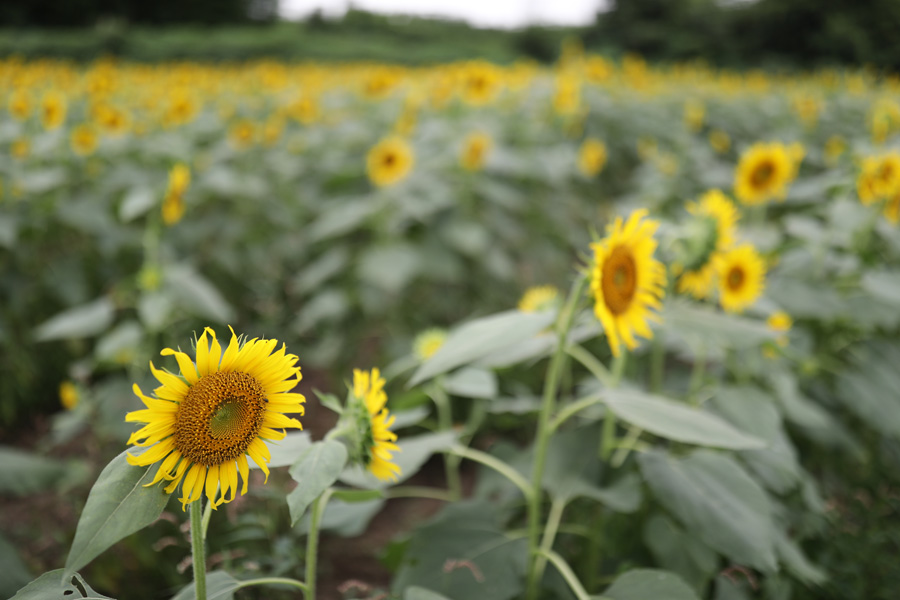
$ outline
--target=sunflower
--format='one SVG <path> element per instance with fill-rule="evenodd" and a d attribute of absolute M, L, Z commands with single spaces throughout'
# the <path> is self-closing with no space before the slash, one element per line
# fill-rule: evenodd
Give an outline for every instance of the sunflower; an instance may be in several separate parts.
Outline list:
<path fill-rule="evenodd" d="M 523 312 L 536 312 L 550 308 L 555 303 L 559 296 L 559 290 L 552 285 L 530 287 L 523 295 L 518 304 L 518 309 Z"/>
<path fill-rule="evenodd" d="M 865 206 L 880 200 L 891 197 L 895 194 L 900 192 L 900 153 L 892 152 L 878 156 L 867 157 L 862 160 L 861 169 L 857 179 L 857 193 L 860 200 Z"/>
<path fill-rule="evenodd" d="M 607 150 L 606 145 L 602 141 L 592 138 L 586 138 L 579 149 L 578 158 L 578 168 L 581 173 L 587 177 L 594 177 L 602 171 L 607 161 Z"/>
<path fill-rule="evenodd" d="M 17 120 L 25 120 L 31 114 L 32 102 L 31 97 L 27 91 L 19 89 L 11 93 L 8 99 L 8 110 L 11 116 Z"/>
<path fill-rule="evenodd" d="M 396 480 L 401 471 L 399 466 L 392 462 L 392 453 L 401 450 L 395 443 L 397 436 L 389 429 L 395 420 L 395 416 L 390 416 L 386 408 L 387 396 L 384 390 L 385 381 L 376 367 L 370 371 L 354 370 L 351 405 L 355 410 L 347 411 L 356 421 L 359 430 L 363 432 L 361 443 L 357 445 L 357 458 L 373 475 L 382 480 Z"/>
<path fill-rule="evenodd" d="M 471 62 L 462 68 L 460 79 L 462 88 L 461 95 L 463 101 L 472 106 L 480 106 L 490 103 L 499 94 L 501 87 L 500 73 L 498 67 L 488 62 L 479 60 Z"/>
<path fill-rule="evenodd" d="M 625 223 L 620 216 L 609 228 L 607 237 L 591 245 L 594 255 L 594 262 L 591 268 L 591 291 L 595 300 L 594 311 L 604 327 L 613 355 L 618 357 L 622 341 L 630 350 L 638 346 L 634 333 L 649 340 L 653 334 L 647 324 L 648 320 L 658 321 L 659 317 L 653 310 L 661 310 L 661 300 L 664 294 L 665 270 L 662 264 L 653 258 L 657 243 L 653 236 L 658 227 L 658 222 L 644 218 L 648 212 L 643 209 L 634 212 Z"/>
<path fill-rule="evenodd" d="M 742 203 L 749 205 L 763 204 L 775 198 L 783 199 L 787 191 L 787 187 L 796 173 L 796 154 L 780 143 L 757 143 L 752 146 L 742 155 L 735 174 L 735 194 Z"/>
<path fill-rule="evenodd" d="M 92 154 L 95 150 L 98 143 L 98 139 L 96 131 L 93 126 L 86 124 L 81 124 L 72 129 L 70 136 L 70 144 L 74 152 L 81 156 L 86 156 Z"/>
<path fill-rule="evenodd" d="M 79 404 L 80 396 L 78 389 L 72 381 L 63 381 L 59 387 L 59 396 L 61 405 L 67 410 L 71 411 Z"/>
<path fill-rule="evenodd" d="M 400 137 L 389 137 L 382 140 L 371 149 L 367 156 L 367 171 L 370 179 L 376 186 L 381 187 L 392 185 L 404 179 L 409 173 L 414 163 L 414 156 L 410 145 Z"/>
<path fill-rule="evenodd" d="M 764 289 L 766 268 L 763 260 L 752 245 L 744 244 L 726 252 L 717 254 L 714 260 L 714 266 L 718 281 L 718 286 L 721 306 L 728 312 L 741 312 L 756 301 Z"/>
<path fill-rule="evenodd" d="M 230 126 L 228 135 L 229 140 L 234 147 L 238 149 L 244 149 L 254 144 L 257 135 L 255 123 L 247 119 L 241 119 Z"/>
<path fill-rule="evenodd" d="M 414 354 L 420 361 L 424 361 L 428 359 L 436 353 L 444 343 L 447 335 L 445 330 L 438 328 L 431 328 L 420 333 L 416 337 L 413 343 L 413 350 Z"/>
<path fill-rule="evenodd" d="M 704 194 L 698 202 L 692 202 L 685 205 L 688 212 L 699 218 L 699 234 L 689 241 L 696 247 L 689 249 L 693 257 L 686 266 L 678 269 L 680 275 L 677 284 L 677 292 L 688 293 L 699 300 L 711 296 L 715 281 L 714 258 L 717 254 L 730 248 L 734 243 L 736 224 L 739 218 L 738 210 L 726 195 L 717 189 L 713 189 Z"/>
<path fill-rule="evenodd" d="M 683 116 L 683 120 L 686 127 L 690 132 L 698 132 L 703 126 L 706 111 L 703 103 L 699 100 L 691 99 L 685 102 Z"/>
<path fill-rule="evenodd" d="M 462 151 L 460 157 L 460 163 L 463 168 L 469 171 L 478 171 L 482 169 L 493 144 L 491 137 L 483 132 L 473 132 L 468 135 L 464 141 Z"/>
<path fill-rule="evenodd" d="M 708 137 L 709 142 L 714 151 L 720 154 L 727 153 L 731 146 L 731 139 L 727 132 L 719 129 L 716 129 L 711 131 Z"/>
<path fill-rule="evenodd" d="M 41 99 L 40 114 L 43 127 L 48 130 L 56 129 L 65 121 L 67 112 L 67 106 L 66 97 L 58 91 L 47 91 Z"/>
<path fill-rule="evenodd" d="M 900 190 L 889 199 L 888 199 L 883 208 L 883 214 L 888 221 L 894 225 L 900 224 Z"/>
<path fill-rule="evenodd" d="M 203 497 L 204 490 L 213 508 L 234 499 L 238 489 L 238 472 L 243 480 L 242 494 L 246 493 L 249 477 L 248 454 L 268 477 L 269 450 L 263 440 L 282 440 L 285 436 L 284 428 L 303 428 L 298 420 L 287 417 L 284 413 L 303 413 L 304 396 L 290 392 L 301 379 L 297 356 L 285 353 L 285 346 L 275 352 L 278 340 L 243 340 L 232 332 L 232 339 L 224 352 L 212 329 L 206 328 L 196 344 L 196 360 L 192 362 L 186 353 L 165 348 L 161 356 L 175 356 L 181 372 L 180 376 L 156 368 L 151 361 L 149 368 L 162 385 L 154 390 L 154 397 L 146 396 L 136 383 L 132 389 L 148 408 L 128 413 L 126 421 L 147 424 L 129 437 L 128 443 L 149 448 L 142 455 L 128 455 L 128 463 L 137 466 L 147 466 L 160 462 L 160 466 L 149 486 L 164 480 L 168 481 L 165 491 L 170 494 L 182 482 L 182 507 Z"/>
<path fill-rule="evenodd" d="M 779 335 L 776 339 L 776 343 L 781 347 L 785 347 L 789 344 L 789 339 L 787 334 L 793 326 L 793 321 L 789 315 L 782 311 L 776 311 L 769 316 L 766 321 L 768 328 Z"/>

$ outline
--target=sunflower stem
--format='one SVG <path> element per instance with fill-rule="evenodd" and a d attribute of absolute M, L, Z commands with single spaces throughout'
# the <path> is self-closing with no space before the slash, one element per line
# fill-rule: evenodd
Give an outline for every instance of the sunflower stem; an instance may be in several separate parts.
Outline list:
<path fill-rule="evenodd" d="M 202 539 L 205 540 L 207 536 L 208 527 L 211 519 L 212 509 L 212 503 L 207 502 L 202 515 L 201 531 Z"/>
<path fill-rule="evenodd" d="M 308 587 L 305 583 L 291 578 L 275 577 L 267 577 L 263 578 L 259 578 L 241 581 L 236 589 L 240 589 L 258 585 L 288 585 L 307 591 Z"/>
<path fill-rule="evenodd" d="M 540 581 L 546 567 L 547 558 L 546 553 L 552 550 L 555 539 L 561 522 L 562 516 L 566 506 L 566 502 L 564 499 L 556 498 L 552 500 L 542 538 L 537 561 L 535 568 L 537 572 L 536 578 Z"/>
<path fill-rule="evenodd" d="M 603 420 L 603 425 L 601 441 L 600 456 L 603 463 L 608 462 L 616 445 L 616 418 L 614 413 L 607 407 Z M 611 381 L 610 387 L 614 388 L 617 387 L 623 376 L 628 355 L 627 352 L 623 352 L 613 358 Z"/>
<path fill-rule="evenodd" d="M 531 600 L 537 599 L 539 583 L 538 561 L 542 490 L 542 482 L 549 441 L 552 434 L 551 419 L 555 409 L 560 377 L 566 363 L 568 335 L 573 323 L 579 302 L 583 295 L 588 282 L 587 274 L 583 273 L 573 283 L 565 305 L 558 317 L 556 330 L 557 334 L 557 344 L 550 362 L 544 384 L 542 403 L 537 426 L 534 462 L 531 481 L 533 488 L 528 498 L 528 520 L 529 564 L 526 589 L 526 599 Z"/>
<path fill-rule="evenodd" d="M 314 500 L 311 509 L 309 530 L 307 541 L 306 564 L 306 588 L 304 592 L 306 600 L 315 600 L 316 596 L 316 576 L 318 544 L 319 528 L 325 507 L 333 492 L 333 488 L 328 488 Z"/>
<path fill-rule="evenodd" d="M 189 516 L 190 520 L 192 559 L 195 592 L 196 600 L 206 600 L 206 569 L 205 546 L 205 538 L 204 529 L 202 523 L 201 508 L 202 498 L 191 503 Z"/>
<path fill-rule="evenodd" d="M 692 406 L 699 406 L 698 393 L 704 378 L 706 363 L 706 350 L 705 346 L 701 346 L 698 350 L 694 358 L 694 362 L 689 382 L 689 386 L 688 397 L 689 401 Z"/>
<path fill-rule="evenodd" d="M 449 397 L 439 382 L 429 387 L 428 394 L 432 399 L 436 407 L 438 419 L 439 431 L 450 431 L 453 429 L 452 416 L 452 409 Z M 459 471 L 459 459 L 451 455 L 445 455 L 444 458 L 446 479 L 448 488 L 453 495 L 457 499 L 461 497 L 461 481 Z"/>

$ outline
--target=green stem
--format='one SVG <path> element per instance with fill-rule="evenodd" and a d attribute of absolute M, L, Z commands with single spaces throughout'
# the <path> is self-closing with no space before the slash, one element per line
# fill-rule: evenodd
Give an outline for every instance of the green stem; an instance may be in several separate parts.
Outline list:
<path fill-rule="evenodd" d="M 387 491 L 387 498 L 406 498 L 410 497 L 434 499 L 448 502 L 452 502 L 458 499 L 451 491 L 421 486 L 405 486 L 403 487 L 396 487 Z"/>
<path fill-rule="evenodd" d="M 241 581 L 236 589 L 240 589 L 257 585 L 290 585 L 298 588 L 306 592 L 308 591 L 308 586 L 304 583 L 295 579 L 278 577 L 266 577 Z"/>
<path fill-rule="evenodd" d="M 437 409 L 439 431 L 450 431 L 453 429 L 452 416 L 452 409 L 449 397 L 439 383 L 430 386 L 429 394 Z M 457 499 L 461 497 L 462 484 L 459 472 L 459 460 L 451 455 L 444 455 L 445 471 L 448 489 Z"/>
<path fill-rule="evenodd" d="M 562 499 L 556 498 L 551 503 L 550 509 L 541 542 L 538 559 L 535 568 L 537 573 L 536 577 L 539 582 L 542 577 L 546 566 L 546 553 L 552 550 L 556 535 L 558 531 L 563 513 L 566 505 L 566 501 Z"/>
<path fill-rule="evenodd" d="M 192 559 L 194 582 L 196 600 L 206 600 L 206 573 L 205 540 L 202 524 L 201 508 L 202 498 L 191 503 L 189 516 L 190 520 L 191 537 Z"/>
<path fill-rule="evenodd" d="M 306 565 L 306 581 L 305 598 L 308 600 L 315 600 L 316 596 L 316 575 L 319 529 L 322 515 L 324 511 L 325 507 L 333 492 L 333 488 L 329 488 L 314 500 L 311 509 L 309 529 L 307 540 Z"/>
<path fill-rule="evenodd" d="M 613 450 L 616 444 L 616 418 L 614 413 L 607 407 L 603 421 L 600 455 L 603 462 L 607 462 L 610 458 Z M 628 355 L 626 351 L 613 358 L 612 373 L 612 387 L 617 387 L 623 376 Z"/>
<path fill-rule="evenodd" d="M 651 344 L 650 383 L 650 392 L 654 394 L 659 394 L 662 388 L 662 383 L 664 378 L 665 366 L 665 349 L 662 338 L 663 334 L 660 330 L 653 338 Z"/>
<path fill-rule="evenodd" d="M 205 541 L 207 535 L 208 528 L 211 517 L 212 511 L 212 503 L 207 502 L 203 512 L 202 518 L 201 529 L 202 537 Z"/>
<path fill-rule="evenodd" d="M 694 363 L 689 383 L 688 398 L 691 405 L 695 406 L 699 405 L 697 395 L 702 384 L 705 372 L 706 360 L 706 349 L 702 345 L 694 358 Z"/>
<path fill-rule="evenodd" d="M 621 466 L 630 452 L 632 450 L 636 447 L 639 439 L 643 431 L 640 427 L 630 426 L 626 439 L 619 445 L 619 448 L 613 457 L 610 464 L 615 468 L 617 468 Z"/>
<path fill-rule="evenodd" d="M 535 455 L 531 483 L 534 487 L 528 498 L 529 564 L 526 592 L 526 599 L 531 600 L 537 598 L 539 582 L 537 578 L 537 557 L 540 528 L 540 518 L 542 493 L 542 482 L 548 446 L 551 435 L 550 423 L 555 407 L 560 377 L 565 363 L 567 339 L 574 320 L 577 308 L 588 282 L 587 276 L 582 273 L 573 284 L 565 305 L 557 320 L 557 344 L 552 357 L 545 380 L 541 409 L 538 422 L 535 446 Z"/>
<path fill-rule="evenodd" d="M 567 420 L 579 412 L 597 404 L 602 403 L 602 394 L 593 394 L 572 402 L 559 411 L 555 417 L 551 421 L 549 427 L 553 433 Z"/>
<path fill-rule="evenodd" d="M 493 469 L 505 477 L 518 487 L 523 493 L 526 499 L 530 499 L 533 493 L 532 485 L 521 474 L 506 463 L 489 454 L 470 448 L 457 445 L 449 449 L 448 453 L 460 456 L 480 463 Z"/>
<path fill-rule="evenodd" d="M 551 550 L 541 550 L 541 554 L 546 557 L 547 560 L 554 565 L 562 577 L 563 577 L 578 600 L 591 600 L 591 596 L 589 595 L 568 564 L 561 556 Z"/>
<path fill-rule="evenodd" d="M 566 349 L 567 354 L 580 363 L 606 387 L 612 387 L 613 376 L 606 367 L 592 354 L 580 346 L 575 345 Z"/>

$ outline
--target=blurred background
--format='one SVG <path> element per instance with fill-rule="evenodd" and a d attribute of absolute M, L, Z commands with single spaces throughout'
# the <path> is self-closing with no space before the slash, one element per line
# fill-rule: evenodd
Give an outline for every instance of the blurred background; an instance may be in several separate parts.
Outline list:
<path fill-rule="evenodd" d="M 109 54 L 142 61 L 173 59 L 245 59 L 257 57 L 292 59 L 358 59 L 410 63 L 425 63 L 478 57 L 503 63 L 526 57 L 545 62 L 556 59 L 562 38 L 577 37 L 587 50 L 611 54 L 635 52 L 650 60 L 677 61 L 699 58 L 719 67 L 764 67 L 807 68 L 825 65 L 869 65 L 879 68 L 900 68 L 900 2 L 893 0 L 698 0 L 509 0 L 491 2 L 435 0 L 215 0 L 145 2 L 118 0 L 29 1 L 3 0 L 0 4 L 0 53 L 29 57 L 50 56 L 84 60 Z"/>

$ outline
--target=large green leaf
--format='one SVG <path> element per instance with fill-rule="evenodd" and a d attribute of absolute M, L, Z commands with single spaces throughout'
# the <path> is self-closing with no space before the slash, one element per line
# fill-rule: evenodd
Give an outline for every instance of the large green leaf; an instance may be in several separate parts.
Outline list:
<path fill-rule="evenodd" d="M 54 459 L 26 452 L 15 448 L 0 446 L 0 493 L 6 494 L 23 495 L 31 494 L 51 486 L 65 474 L 67 467 L 64 463 Z"/>
<path fill-rule="evenodd" d="M 727 314 L 708 308 L 680 301 L 666 302 L 663 318 L 663 326 L 667 334 L 684 341 L 695 354 L 703 352 L 708 353 L 714 349 L 743 348 L 757 347 L 766 341 L 774 339 L 775 333 L 763 322 L 740 316 Z"/>
<path fill-rule="evenodd" d="M 186 265 L 171 267 L 165 274 L 167 287 L 172 291 L 173 295 L 179 299 L 181 305 L 186 311 L 199 316 L 212 319 L 220 323 L 227 323 L 235 319 L 235 312 L 233 308 L 215 286 L 195 269 Z"/>
<path fill-rule="evenodd" d="M 493 372 L 473 367 L 467 367 L 459 370 L 449 375 L 444 382 L 446 390 L 453 395 L 472 398 L 492 399 L 496 396 L 498 389 L 497 379 Z"/>
<path fill-rule="evenodd" d="M 75 536 L 65 566 L 65 577 L 69 576 L 118 541 L 152 523 L 160 516 L 169 498 L 161 484 L 144 487 L 153 477 L 154 468 L 143 468 L 130 465 L 126 461 L 127 452 L 122 452 L 104 468 L 91 490 L 77 526 Z"/>
<path fill-rule="evenodd" d="M 327 440 L 315 443 L 304 451 L 289 470 L 291 476 L 298 484 L 296 488 L 288 494 L 287 499 L 293 526 L 301 518 L 310 504 L 329 487 L 336 481 L 347 461 L 347 449 L 341 442 L 334 440 Z"/>
<path fill-rule="evenodd" d="M 0 571 L 3 575 L 0 579 L 0 597 L 8 598 L 12 596 L 21 588 L 31 581 L 32 575 L 20 556 L 16 547 L 2 535 L 0 535 Z"/>
<path fill-rule="evenodd" d="M 410 586 L 404 591 L 403 600 L 449 600 L 448 597 L 418 586 Z"/>
<path fill-rule="evenodd" d="M 89 303 L 68 309 L 56 315 L 35 328 L 35 336 L 37 340 L 44 341 L 60 339 L 88 337 L 96 335 L 106 330 L 113 321 L 115 306 L 110 298 L 102 297 Z"/>
<path fill-rule="evenodd" d="M 617 578 L 610 587 L 605 590 L 602 598 L 612 600 L 700 600 L 696 594 L 678 575 L 666 571 L 651 569 L 636 569 L 627 572 Z"/>
<path fill-rule="evenodd" d="M 740 431 L 722 419 L 706 411 L 690 407 L 659 396 L 655 396 L 632 390 L 609 390 L 604 392 L 603 399 L 609 409 L 619 418 L 658 436 L 680 442 L 712 447 L 732 449 L 744 449 L 761 448 L 766 445 L 763 440 Z"/>
<path fill-rule="evenodd" d="M 552 312 L 526 313 L 518 311 L 508 311 L 471 321 L 450 333 L 441 348 L 418 369 L 410 381 L 411 386 L 459 366 L 472 362 L 505 347 L 526 342 L 552 323 L 555 316 Z"/>
<path fill-rule="evenodd" d="M 717 572 L 719 564 L 718 554 L 695 536 L 689 534 L 671 519 L 661 514 L 656 514 L 646 521 L 643 530 L 643 539 L 646 546 L 650 549 L 657 564 L 666 569 L 675 572 L 696 589 L 702 589 Z"/>
<path fill-rule="evenodd" d="M 479 502 L 463 501 L 458 503 L 448 504 L 436 518 L 420 527 L 413 533 L 393 583 L 395 593 L 413 586 L 422 586 L 451 598 L 489 600 L 509 600 L 519 597 L 522 591 L 527 553 L 527 545 L 524 539 L 510 539 L 502 532 L 501 511 L 495 505 Z"/>
<path fill-rule="evenodd" d="M 879 270 L 865 273 L 860 282 L 863 289 L 875 296 L 890 303 L 896 308 L 900 308 L 900 272 L 893 270 Z"/>
<path fill-rule="evenodd" d="M 312 443 L 309 433 L 304 431 L 287 434 L 281 441 L 271 441 L 267 442 L 270 452 L 270 461 L 266 464 L 270 468 L 284 467 L 292 465 Z M 258 468 L 254 461 L 248 455 L 248 463 L 251 468 Z"/>
<path fill-rule="evenodd" d="M 659 502 L 680 520 L 689 532 L 700 537 L 706 544 L 737 562 L 765 571 L 772 571 L 776 568 L 775 539 L 770 503 L 765 493 L 737 462 L 727 456 L 706 450 L 699 450 L 682 459 L 672 457 L 660 452 L 649 452 L 639 456 L 640 467 L 646 481 Z"/>
<path fill-rule="evenodd" d="M 240 586 L 240 581 L 225 571 L 213 571 L 206 574 L 206 600 L 232 600 L 234 593 Z M 171 600 L 195 600 L 196 596 L 194 582 L 192 582 L 180 590 Z"/>
<path fill-rule="evenodd" d="M 111 600 L 110 598 L 99 593 L 92 589 L 78 573 L 64 573 L 63 569 L 57 569 L 46 573 L 19 590 L 11 600 L 54 600 L 58 599 L 73 600 Z"/>

